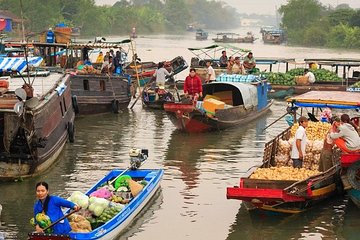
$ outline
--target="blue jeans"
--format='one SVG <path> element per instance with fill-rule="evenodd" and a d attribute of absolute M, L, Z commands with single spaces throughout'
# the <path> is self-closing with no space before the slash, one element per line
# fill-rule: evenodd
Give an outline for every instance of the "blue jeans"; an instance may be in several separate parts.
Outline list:
<path fill-rule="evenodd" d="M 302 168 L 302 165 L 303 161 L 299 159 L 292 159 L 293 161 L 293 167 L 296 168 Z"/>

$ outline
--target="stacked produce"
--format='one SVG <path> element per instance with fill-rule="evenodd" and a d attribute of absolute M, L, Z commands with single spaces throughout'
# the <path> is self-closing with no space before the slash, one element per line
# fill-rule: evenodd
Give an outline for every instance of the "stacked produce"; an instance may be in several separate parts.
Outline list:
<path fill-rule="evenodd" d="M 303 180 L 309 178 L 309 177 L 320 173 L 319 171 L 315 170 L 309 170 L 304 168 L 282 167 L 271 167 L 269 168 L 258 168 L 250 177 L 250 179 L 254 179 L 275 180 L 281 180 L 298 181 Z"/>
<path fill-rule="evenodd" d="M 308 139 L 311 140 L 323 140 L 330 129 L 331 125 L 330 123 L 322 122 L 315 122 L 309 121 L 308 125 L 306 129 L 306 134 Z M 293 138 L 295 135 L 297 128 L 298 130 L 299 125 L 300 124 L 296 123 L 292 126 L 291 130 L 291 134 L 290 138 Z"/>
<path fill-rule="evenodd" d="M 263 72 L 262 75 L 264 75 L 271 84 L 278 85 L 286 85 L 290 86 L 295 85 L 295 80 L 293 79 L 297 76 L 302 76 L 304 73 L 304 68 L 296 68 L 291 70 L 286 73 L 278 73 L 268 72 L 270 73 Z M 333 81 L 341 81 L 341 80 L 340 76 L 339 78 L 336 73 L 326 69 L 311 69 L 310 71 L 314 73 L 317 82 L 322 81 L 320 82 Z"/>
<path fill-rule="evenodd" d="M 303 168 L 314 170 L 318 169 L 320 159 L 320 155 L 323 147 L 323 142 L 327 133 L 332 125 L 328 123 L 318 122 L 309 122 L 307 129 L 306 127 L 306 132 L 308 140 L 306 145 L 305 154 L 303 161 Z M 279 140 L 278 144 L 278 148 L 275 156 L 275 160 L 276 166 L 280 167 L 285 166 L 292 166 L 292 161 L 290 158 L 291 148 L 294 140 L 295 132 L 299 126 L 296 122 L 291 129 L 290 140 Z"/>
<path fill-rule="evenodd" d="M 114 186 L 106 185 L 102 186 L 90 194 L 90 197 L 78 191 L 73 192 L 69 199 L 71 201 L 82 207 L 82 209 L 75 217 L 68 219 L 71 223 L 72 229 L 75 232 L 88 232 L 104 224 L 120 212 L 123 208 L 125 204 L 129 203 L 131 199 L 141 192 L 143 188 L 147 185 L 147 181 L 143 180 L 137 182 L 127 175 L 123 175 L 116 179 Z"/>

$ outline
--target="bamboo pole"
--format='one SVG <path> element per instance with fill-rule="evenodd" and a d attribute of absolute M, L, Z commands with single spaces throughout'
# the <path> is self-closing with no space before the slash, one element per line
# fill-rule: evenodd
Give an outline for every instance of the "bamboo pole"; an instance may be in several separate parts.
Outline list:
<path fill-rule="evenodd" d="M 139 77 L 137 64 L 136 61 L 137 55 L 134 48 L 133 41 L 135 40 L 131 40 L 131 48 L 133 56 L 134 67 L 135 67 L 137 81 L 139 90 L 139 94 L 143 93 L 141 92 L 140 81 Z M 131 106 L 130 109 L 132 109 L 136 103 L 139 98 L 140 97 L 138 97 Z"/>

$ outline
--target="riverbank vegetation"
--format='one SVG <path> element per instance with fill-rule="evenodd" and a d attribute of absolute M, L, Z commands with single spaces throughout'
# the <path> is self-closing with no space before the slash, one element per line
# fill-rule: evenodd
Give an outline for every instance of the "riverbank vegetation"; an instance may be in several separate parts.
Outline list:
<path fill-rule="evenodd" d="M 187 24 L 193 23 L 194 27 L 198 27 L 216 29 L 222 29 L 230 27 L 237 27 L 232 23 L 240 23 L 239 16 L 234 9 L 222 2 L 217 1 L 197 0 L 173 0 L 169 1 L 153 0 L 121 0 L 117 2 L 112 6 L 96 6 L 94 0 L 53 0 L 49 1 L 29 0 L 23 1 L 23 14 L 25 21 L 25 27 L 27 31 L 36 32 L 44 31 L 58 23 L 63 22 L 69 26 L 81 28 L 81 34 L 86 36 L 113 35 L 129 34 L 132 28 L 136 27 L 137 32 L 143 34 L 149 33 L 178 32 L 185 31 Z M 0 9 L 11 11 L 20 17 L 21 15 L 20 0 L 0 0 Z"/>
<path fill-rule="evenodd" d="M 279 11 L 282 16 L 282 27 L 286 30 L 288 37 L 288 42 L 291 44 L 309 46 L 320 46 L 338 48 L 343 48 L 360 49 L 360 9 L 352 9 L 346 4 L 341 4 L 334 8 L 322 5 L 318 0 L 289 0 L 287 4 L 280 7 Z"/>

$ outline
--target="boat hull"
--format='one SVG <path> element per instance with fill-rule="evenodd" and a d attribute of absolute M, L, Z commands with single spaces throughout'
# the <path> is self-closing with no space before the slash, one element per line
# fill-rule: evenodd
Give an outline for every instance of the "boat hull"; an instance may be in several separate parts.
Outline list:
<path fill-rule="evenodd" d="M 227 188 L 227 198 L 241 200 L 248 205 L 248 210 L 260 209 L 264 211 L 286 214 L 294 214 L 303 212 L 322 201 L 337 193 L 337 181 L 339 170 L 337 166 L 334 167 L 325 172 L 320 175 L 314 176 L 306 181 L 301 181 L 297 182 L 293 181 L 266 180 L 243 178 L 241 178 L 239 186 Z M 302 192 L 296 193 L 299 189 L 303 189 Z"/>
<path fill-rule="evenodd" d="M 347 192 L 350 198 L 356 206 L 360 208 L 360 190 L 352 189 L 350 190 L 347 191 Z"/>
<path fill-rule="evenodd" d="M 198 133 L 210 131 L 221 130 L 238 126 L 249 122 L 259 117 L 267 112 L 270 108 L 274 100 L 270 100 L 264 108 L 259 111 L 255 110 L 251 110 L 244 114 L 239 112 L 240 110 L 235 107 L 226 111 L 225 115 L 232 116 L 233 119 L 229 120 L 220 120 L 216 118 L 210 117 L 208 115 L 196 110 L 192 104 L 172 103 L 165 103 L 164 108 L 168 116 L 175 126 L 179 130 L 191 133 Z"/>
<path fill-rule="evenodd" d="M 346 91 L 346 86 L 344 85 L 323 84 L 312 84 L 314 85 L 295 86 L 275 85 L 271 85 L 273 91 L 274 90 L 276 94 L 276 92 L 281 91 L 291 92 L 296 95 L 301 94 L 312 91 Z"/>
<path fill-rule="evenodd" d="M 57 159 L 68 139 L 73 141 L 74 133 L 74 121 L 75 115 L 71 99 L 69 75 L 60 78 L 55 84 L 59 85 L 63 84 L 64 89 L 60 95 L 54 88 L 48 92 L 47 97 L 40 100 L 39 104 L 33 109 L 29 110 L 25 113 L 25 122 L 19 122 L 19 117 L 11 110 L 4 108 L 5 103 L 1 98 L 0 103 L 1 107 L 0 114 L 2 120 L 0 126 L 2 129 L 2 143 L 0 147 L 0 181 L 9 181 L 21 178 L 36 176 L 48 169 Z"/>
<path fill-rule="evenodd" d="M 92 75 L 71 75 L 71 92 L 73 100 L 73 103 L 76 113 L 82 115 L 112 112 L 116 113 L 120 110 L 127 108 L 131 98 L 130 95 L 130 87 L 127 79 L 121 76 Z"/>
<path fill-rule="evenodd" d="M 113 218 L 103 225 L 88 233 L 76 233 L 70 232 L 68 236 L 64 236 L 58 239 L 71 239 L 102 240 L 109 240 L 114 239 L 119 236 L 141 211 L 152 198 L 160 187 L 160 181 L 164 172 L 163 170 L 142 170 L 130 170 L 125 173 L 133 178 L 144 178 L 148 183 L 140 193 Z M 93 191 L 97 190 L 100 186 L 108 181 L 110 181 L 121 174 L 125 170 L 113 170 L 107 175 L 93 186 L 91 189 L 86 192 L 86 195 L 90 195 Z M 35 235 L 29 234 L 29 240 L 49 240 L 58 235 Z M 36 237 L 43 237 L 41 238 L 34 238 Z"/>

